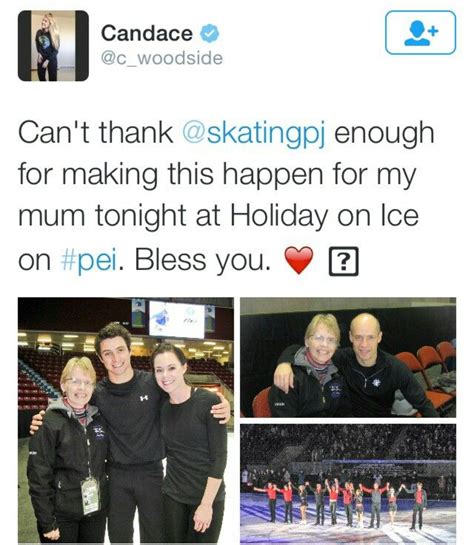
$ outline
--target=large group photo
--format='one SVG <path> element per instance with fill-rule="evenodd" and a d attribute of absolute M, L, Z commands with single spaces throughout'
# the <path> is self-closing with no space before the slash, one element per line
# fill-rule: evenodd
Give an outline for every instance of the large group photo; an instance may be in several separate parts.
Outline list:
<path fill-rule="evenodd" d="M 317 424 L 272 424 L 241 425 L 241 543 L 343 543 L 347 544 L 366 543 L 376 544 L 403 543 L 456 543 L 456 426 L 451 424 Z"/>
<path fill-rule="evenodd" d="M 233 490 L 232 467 L 235 463 L 233 423 L 234 393 L 234 314 L 232 298 L 156 298 L 23 298 L 18 300 L 18 543 L 215 543 L 228 541 L 233 532 Z"/>
<path fill-rule="evenodd" d="M 418 417 L 431 418 L 456 416 L 456 300 L 448 298 L 251 298 L 241 299 L 241 416 L 262 418 L 299 417 Z"/>

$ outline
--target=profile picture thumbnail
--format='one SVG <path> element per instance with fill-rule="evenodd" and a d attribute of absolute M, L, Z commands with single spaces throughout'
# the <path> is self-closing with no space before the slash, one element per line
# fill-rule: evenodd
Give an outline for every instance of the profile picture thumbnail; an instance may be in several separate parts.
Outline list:
<path fill-rule="evenodd" d="M 88 14 L 82 11 L 43 10 L 45 11 L 22 11 L 18 18 L 18 75 L 21 80 L 42 82 L 83 81 L 88 78 L 89 66 L 89 27 Z"/>

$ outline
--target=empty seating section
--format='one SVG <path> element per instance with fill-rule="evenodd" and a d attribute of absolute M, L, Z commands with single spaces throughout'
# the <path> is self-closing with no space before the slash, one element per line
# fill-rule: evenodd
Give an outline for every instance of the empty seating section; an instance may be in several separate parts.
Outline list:
<path fill-rule="evenodd" d="M 234 386 L 234 375 L 232 371 L 223 367 L 214 359 L 190 359 L 188 362 L 189 371 L 193 373 L 213 374 L 217 376 L 229 389 L 233 390 Z"/>
<path fill-rule="evenodd" d="M 431 390 L 430 385 L 421 363 L 414 354 L 407 352 L 401 352 L 395 356 L 400 360 L 410 369 L 425 392 L 426 397 L 432 402 L 435 409 L 442 411 L 452 404 L 455 398 L 451 395 L 443 392 Z"/>
<path fill-rule="evenodd" d="M 440 380 L 443 374 L 447 373 L 447 369 L 440 355 L 433 346 L 423 346 L 417 350 L 417 357 L 422 367 L 430 390 L 440 390 Z M 447 390 L 450 394 L 456 396 L 455 388 Z"/>
<path fill-rule="evenodd" d="M 23 361 L 19 361 L 18 372 L 18 408 L 21 410 L 30 410 L 44 408 L 48 402 L 48 398 L 58 398 L 59 392 L 52 387 L 48 382 L 35 371 L 28 366 Z"/>

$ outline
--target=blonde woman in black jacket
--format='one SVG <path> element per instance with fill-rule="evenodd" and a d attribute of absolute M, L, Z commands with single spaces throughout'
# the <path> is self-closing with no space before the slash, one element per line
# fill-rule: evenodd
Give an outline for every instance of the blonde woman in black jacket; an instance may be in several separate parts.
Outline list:
<path fill-rule="evenodd" d="M 96 381 L 96 374 L 91 362 L 87 357 L 69 359 L 62 373 L 60 381 L 64 397 L 52 403 L 49 407 L 40 430 L 31 438 L 27 472 L 31 499 L 37 521 L 38 531 L 41 543 L 104 543 L 106 511 L 108 500 L 105 466 L 108 448 L 108 438 L 105 424 L 96 407 L 89 404 Z"/>

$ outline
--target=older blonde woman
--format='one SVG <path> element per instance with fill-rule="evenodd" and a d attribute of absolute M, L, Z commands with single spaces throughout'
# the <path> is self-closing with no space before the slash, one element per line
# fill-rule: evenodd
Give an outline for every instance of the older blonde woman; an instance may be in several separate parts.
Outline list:
<path fill-rule="evenodd" d="M 38 77 L 40 81 L 46 81 L 46 73 L 47 71 L 49 81 L 57 81 L 57 74 L 58 66 L 57 57 L 59 50 L 60 42 L 58 26 L 52 13 L 48 13 L 43 16 L 41 27 L 36 33 L 35 40 L 36 48 L 38 52 L 37 67 Z"/>
<path fill-rule="evenodd" d="M 288 347 L 283 353 L 279 361 L 290 362 L 294 377 L 294 387 L 286 393 L 275 386 L 270 390 L 269 399 L 272 416 L 281 417 L 318 417 L 351 416 L 351 409 L 347 387 L 345 381 L 331 361 L 340 341 L 340 331 L 336 318 L 331 314 L 316 314 L 306 329 L 303 347 L 295 345 Z"/>
<path fill-rule="evenodd" d="M 40 541 L 44 543 L 104 543 L 107 500 L 107 479 L 105 468 L 108 446 L 108 440 L 105 424 L 96 407 L 89 404 L 96 381 L 96 373 L 90 360 L 86 357 L 69 359 L 63 370 L 60 381 L 63 398 L 51 403 L 39 431 L 30 439 L 30 450 L 27 471 L 31 499 L 35 513 Z"/>

